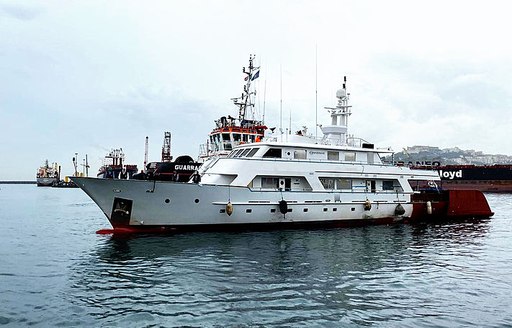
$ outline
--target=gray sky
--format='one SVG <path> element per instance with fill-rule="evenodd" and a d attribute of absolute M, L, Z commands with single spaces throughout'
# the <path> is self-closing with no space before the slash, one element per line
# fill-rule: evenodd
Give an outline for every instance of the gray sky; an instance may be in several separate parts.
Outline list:
<path fill-rule="evenodd" d="M 159 161 L 164 131 L 172 131 L 172 155 L 190 154 L 195 158 L 218 117 L 238 112 L 230 99 L 241 94 L 242 66 L 247 65 L 249 54 L 257 54 L 256 62 L 262 69 L 257 85 L 261 113 L 265 86 L 266 122 L 268 126 L 279 126 L 280 74 L 282 69 L 282 96 L 285 121 L 292 115 L 292 129 L 297 130 L 305 124 L 314 132 L 315 114 L 315 65 L 317 61 L 319 124 L 330 120 L 323 107 L 336 105 L 335 93 L 346 74 L 353 107 L 349 132 L 383 147 L 391 146 L 396 152 L 407 146 L 424 145 L 480 150 L 487 153 L 512 155 L 510 137 L 512 97 L 512 48 L 509 35 L 512 30 L 511 6 L 508 1 L 228 1 L 10 1 L 0 0 L 0 180 L 31 180 L 45 159 L 62 164 L 63 174 L 72 174 L 72 158 L 77 151 L 81 160 L 88 153 L 91 175 L 95 176 L 104 155 L 112 148 L 123 148 L 128 162 L 143 166 L 145 136 L 149 136 L 149 159 Z"/>

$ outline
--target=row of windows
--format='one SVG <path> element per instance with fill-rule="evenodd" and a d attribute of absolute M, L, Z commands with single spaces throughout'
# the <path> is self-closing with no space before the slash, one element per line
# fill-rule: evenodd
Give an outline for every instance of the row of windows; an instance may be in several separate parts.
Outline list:
<path fill-rule="evenodd" d="M 270 213 L 275 213 L 277 212 L 276 208 L 271 208 L 270 211 Z M 244 211 L 247 213 L 252 213 L 252 209 L 249 208 Z M 337 207 L 333 207 L 332 210 L 333 212 L 337 212 L 338 208 Z M 225 209 L 221 209 L 220 208 L 219 213 L 225 213 L 226 211 Z M 321 210 L 323 210 L 323 212 L 328 212 L 329 209 L 325 207 Z M 303 208 L 303 212 L 307 212 L 310 210 L 307 208 Z M 293 212 L 293 209 L 288 209 L 287 211 L 288 213 Z M 352 206 L 351 211 L 355 211 L 355 207 L 353 207 Z"/>
<path fill-rule="evenodd" d="M 350 179 L 337 178 L 323 177 L 318 178 L 326 190 L 352 190 L 354 182 Z M 374 192 L 378 189 L 385 191 L 401 190 L 401 186 L 397 180 L 369 180 L 361 187 L 368 188 L 373 192 Z M 357 181 L 362 184 L 365 181 L 361 180 L 356 180 L 357 185 Z M 358 188 L 362 186 L 359 183 Z M 377 183 L 379 183 L 379 187 L 377 187 Z"/>
<path fill-rule="evenodd" d="M 356 161 L 356 152 L 350 152 L 328 151 L 315 151 L 315 154 L 310 154 L 309 159 L 324 159 L 327 154 L 327 160 L 336 161 L 340 161 L 340 153 L 344 161 Z M 283 149 L 279 148 L 269 148 L 262 158 L 282 158 L 283 154 L 282 153 Z M 304 149 L 293 150 L 293 159 L 308 159 L 308 150 Z M 291 156 L 290 151 L 287 155 Z"/>
<path fill-rule="evenodd" d="M 230 158 L 243 157 L 253 157 L 255 153 L 260 149 L 258 148 L 244 148 L 233 151 L 228 157 Z"/>

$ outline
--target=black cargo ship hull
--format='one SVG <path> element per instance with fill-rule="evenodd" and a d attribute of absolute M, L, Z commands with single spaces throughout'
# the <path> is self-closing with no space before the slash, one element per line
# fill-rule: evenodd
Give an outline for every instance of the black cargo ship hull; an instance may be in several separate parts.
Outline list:
<path fill-rule="evenodd" d="M 441 178 L 441 183 L 440 187 L 447 190 L 452 190 L 456 189 L 463 190 L 479 190 L 483 192 L 499 192 L 508 193 L 512 192 L 512 165 L 441 165 L 443 166 L 425 167 L 413 167 L 419 169 L 433 169 L 437 170 Z"/>

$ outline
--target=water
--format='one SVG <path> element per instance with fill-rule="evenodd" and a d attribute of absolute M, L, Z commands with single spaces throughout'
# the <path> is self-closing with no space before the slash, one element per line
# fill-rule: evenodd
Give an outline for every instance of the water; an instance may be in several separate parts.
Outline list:
<path fill-rule="evenodd" d="M 512 327 L 512 195 L 486 195 L 496 216 L 488 220 L 417 226 L 403 225 L 321 230 L 225 233 L 195 233 L 170 236 L 146 236 L 123 238 L 95 234 L 96 230 L 109 226 L 105 216 L 80 189 L 38 188 L 32 185 L 0 185 L 0 324 L 12 327 L 27 326 L 200 327 L 430 327 Z"/>

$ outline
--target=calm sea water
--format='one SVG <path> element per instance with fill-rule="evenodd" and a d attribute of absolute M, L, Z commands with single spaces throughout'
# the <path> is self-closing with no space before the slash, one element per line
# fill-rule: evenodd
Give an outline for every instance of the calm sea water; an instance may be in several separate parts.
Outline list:
<path fill-rule="evenodd" d="M 145 236 L 122 238 L 95 234 L 96 230 L 110 226 L 102 213 L 80 189 L 37 188 L 33 185 L 0 185 L 0 326 L 71 326 L 170 327 L 179 326 L 202 327 L 433 327 L 512 327 L 512 195 L 486 195 L 496 215 L 488 220 L 417 226 L 402 225 L 320 230 L 224 233 L 196 233 L 168 236 Z"/>

